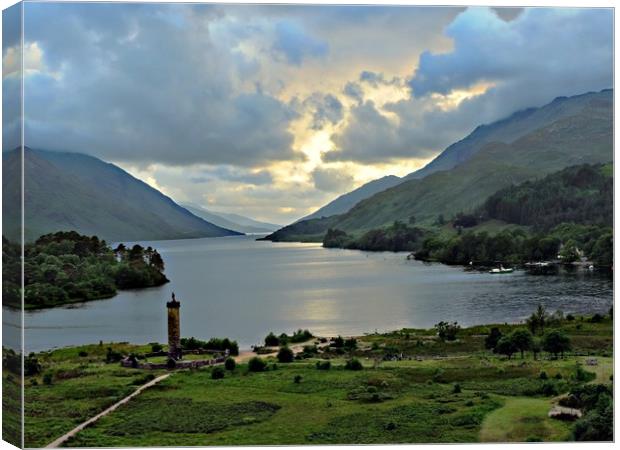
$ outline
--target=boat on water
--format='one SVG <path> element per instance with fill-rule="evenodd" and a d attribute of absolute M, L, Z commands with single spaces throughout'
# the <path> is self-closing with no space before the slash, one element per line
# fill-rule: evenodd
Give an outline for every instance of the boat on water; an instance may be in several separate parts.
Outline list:
<path fill-rule="evenodd" d="M 512 268 L 505 268 L 502 266 L 498 267 L 500 268 L 494 268 L 489 271 L 490 274 L 498 274 L 511 273 L 515 270 Z"/>

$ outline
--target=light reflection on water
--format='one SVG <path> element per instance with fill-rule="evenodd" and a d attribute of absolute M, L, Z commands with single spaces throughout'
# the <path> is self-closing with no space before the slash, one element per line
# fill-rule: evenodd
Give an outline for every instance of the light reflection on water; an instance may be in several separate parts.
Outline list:
<path fill-rule="evenodd" d="M 588 272 L 550 276 L 533 276 L 521 271 L 503 275 L 465 271 L 461 268 L 405 260 L 405 254 L 363 252 L 321 248 L 318 244 L 256 242 L 253 237 L 147 242 L 161 252 L 166 264 L 166 272 L 172 282 L 162 287 L 122 292 L 114 298 L 65 307 L 25 313 L 26 348 L 30 351 L 102 341 L 164 342 L 166 338 L 165 304 L 173 290 L 181 301 L 181 335 L 203 338 L 226 336 L 239 341 L 242 347 L 257 343 L 270 331 L 290 332 L 298 328 L 307 328 L 318 334 L 329 335 L 340 334 L 347 335 L 406 327 L 430 327 L 441 320 L 456 320 L 463 325 L 521 321 L 541 302 L 551 311 L 558 309 L 568 312 L 606 312 L 612 304 L 612 282 L 610 277 Z M 5 308 L 2 321 L 6 327 L 18 321 L 18 314 Z"/>

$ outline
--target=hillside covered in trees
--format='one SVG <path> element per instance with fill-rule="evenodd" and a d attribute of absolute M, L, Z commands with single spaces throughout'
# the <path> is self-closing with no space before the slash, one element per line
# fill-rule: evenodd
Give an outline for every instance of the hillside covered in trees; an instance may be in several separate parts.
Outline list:
<path fill-rule="evenodd" d="M 116 294 L 117 289 L 139 288 L 162 285 L 168 281 L 164 273 L 164 262 L 157 250 L 150 247 L 145 249 L 139 244 L 127 249 L 122 243 L 114 250 L 96 236 L 83 236 L 74 231 L 43 235 L 34 242 L 25 246 L 24 278 L 25 292 L 25 309 L 43 308 L 110 297 Z M 10 242 L 3 236 L 3 305 L 21 308 L 20 287 L 21 272 L 20 261 L 21 245 Z"/>
<path fill-rule="evenodd" d="M 497 219 L 510 223 L 531 226 L 538 230 L 548 230 L 562 223 L 573 223 L 611 226 L 613 222 L 613 166 L 609 164 L 603 165 L 599 164 L 595 165 L 584 164 L 570 167 L 537 180 L 529 181 L 502 189 L 489 197 L 482 206 L 481 212 L 486 218 Z"/>

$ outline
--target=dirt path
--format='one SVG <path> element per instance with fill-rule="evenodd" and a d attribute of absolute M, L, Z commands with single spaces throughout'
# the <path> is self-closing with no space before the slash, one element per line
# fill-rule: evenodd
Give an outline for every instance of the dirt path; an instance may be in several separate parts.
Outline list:
<path fill-rule="evenodd" d="M 141 386 L 131 394 L 106 409 L 100 413 L 84 422 L 46 446 L 46 448 L 56 448 L 60 446 L 69 439 L 75 436 L 77 433 L 106 415 L 112 412 L 122 405 L 126 403 L 146 389 L 151 387 L 165 379 L 171 375 L 169 372 L 160 376 Z"/>

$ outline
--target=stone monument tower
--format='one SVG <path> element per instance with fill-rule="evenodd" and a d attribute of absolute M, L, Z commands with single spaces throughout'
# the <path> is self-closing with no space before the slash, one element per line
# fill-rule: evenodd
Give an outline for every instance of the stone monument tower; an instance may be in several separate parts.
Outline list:
<path fill-rule="evenodd" d="M 181 359 L 182 355 L 182 351 L 180 343 L 180 302 L 176 300 L 174 292 L 172 295 L 172 301 L 167 302 L 168 322 L 168 356 L 175 360 Z"/>

